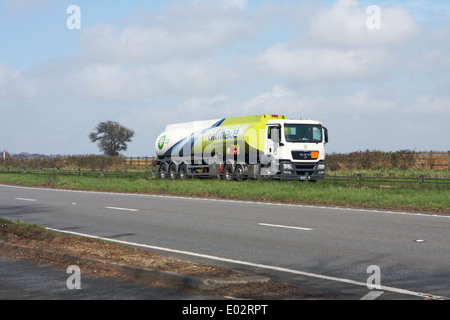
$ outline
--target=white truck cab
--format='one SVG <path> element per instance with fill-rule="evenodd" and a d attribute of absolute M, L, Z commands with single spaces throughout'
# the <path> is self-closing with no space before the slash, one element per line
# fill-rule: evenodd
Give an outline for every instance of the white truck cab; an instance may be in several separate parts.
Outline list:
<path fill-rule="evenodd" d="M 266 170 L 262 170 L 263 174 L 266 171 L 272 175 L 275 169 L 283 180 L 294 179 L 309 180 L 313 181 L 324 178 L 325 164 L 325 145 L 328 141 L 328 130 L 322 126 L 322 122 L 307 120 L 291 120 L 281 119 L 279 120 L 269 120 L 266 125 L 266 136 L 265 155 L 271 162 L 271 166 L 266 166 Z M 267 170 L 270 167 L 270 171 Z"/>

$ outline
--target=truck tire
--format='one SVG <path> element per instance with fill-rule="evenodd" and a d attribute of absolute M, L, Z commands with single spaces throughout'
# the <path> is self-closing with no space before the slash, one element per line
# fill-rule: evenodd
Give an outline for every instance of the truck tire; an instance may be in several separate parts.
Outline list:
<path fill-rule="evenodd" d="M 168 169 L 167 167 L 167 163 L 161 163 L 159 167 L 159 174 L 160 178 L 165 179 L 167 178 Z"/>
<path fill-rule="evenodd" d="M 170 178 L 174 180 L 178 178 L 177 169 L 175 164 L 173 163 L 172 163 L 169 168 L 168 174 Z"/>
<path fill-rule="evenodd" d="M 187 171 L 187 167 L 186 164 L 181 164 L 179 168 L 179 177 L 180 179 L 184 179 L 188 177 Z"/>
<path fill-rule="evenodd" d="M 238 164 L 235 169 L 235 176 L 238 181 L 242 181 L 245 180 L 245 175 L 244 177 L 245 170 L 244 166 L 242 164 Z"/>
<path fill-rule="evenodd" d="M 224 174 L 224 178 L 229 181 L 233 180 L 233 170 L 232 165 L 226 165 L 224 168 L 223 172 Z"/>

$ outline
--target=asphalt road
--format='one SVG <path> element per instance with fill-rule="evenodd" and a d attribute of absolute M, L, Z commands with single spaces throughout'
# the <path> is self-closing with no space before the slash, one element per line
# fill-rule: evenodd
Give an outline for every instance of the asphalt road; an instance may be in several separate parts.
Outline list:
<path fill-rule="evenodd" d="M 92 277 L 81 274 L 78 288 L 72 287 L 68 287 L 67 282 L 72 274 L 64 270 L 49 266 L 36 264 L 36 263 L 24 260 L 17 260 L 0 256 L 0 300 L 209 300 L 218 298 L 205 295 L 195 294 L 180 290 L 148 286 L 112 279 L 105 279 L 98 277 Z"/>
<path fill-rule="evenodd" d="M 162 196 L 70 191 L 6 186 L 0 185 L 0 217 L 41 224 L 49 228 L 100 237 L 146 248 L 174 256 L 192 260 L 230 266 L 237 269 L 268 275 L 278 280 L 291 281 L 310 287 L 317 292 L 340 291 L 343 298 L 355 299 L 370 294 L 372 298 L 401 299 L 422 299 L 427 296 L 450 298 L 450 216 L 315 206 L 308 206 Z M 382 287 L 368 288 L 366 283 Z"/>

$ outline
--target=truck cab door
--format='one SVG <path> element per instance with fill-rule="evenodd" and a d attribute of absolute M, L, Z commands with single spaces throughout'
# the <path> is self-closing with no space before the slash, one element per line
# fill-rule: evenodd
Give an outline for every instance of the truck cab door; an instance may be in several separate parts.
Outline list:
<path fill-rule="evenodd" d="M 281 125 L 271 125 L 266 126 L 265 150 L 264 155 L 261 162 L 262 162 L 263 166 L 261 169 L 261 175 L 273 175 L 278 173 L 279 165 L 278 161 L 279 157 L 278 149 L 280 145 L 281 129 Z"/>
<path fill-rule="evenodd" d="M 267 127 L 267 133 L 266 146 L 267 146 L 266 150 L 266 154 L 269 154 L 276 158 L 278 155 L 278 150 L 280 142 L 281 132 L 281 126 L 279 125 L 271 125 Z"/>

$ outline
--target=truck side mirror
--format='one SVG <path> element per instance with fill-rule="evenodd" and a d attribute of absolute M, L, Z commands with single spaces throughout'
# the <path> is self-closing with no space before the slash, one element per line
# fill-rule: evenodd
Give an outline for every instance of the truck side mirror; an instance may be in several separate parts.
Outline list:
<path fill-rule="evenodd" d="M 280 141 L 280 128 L 278 127 L 273 127 L 271 131 L 271 140 L 275 143 L 279 143 Z"/>
<path fill-rule="evenodd" d="M 328 143 L 328 129 L 324 127 L 324 133 L 325 143 Z"/>

